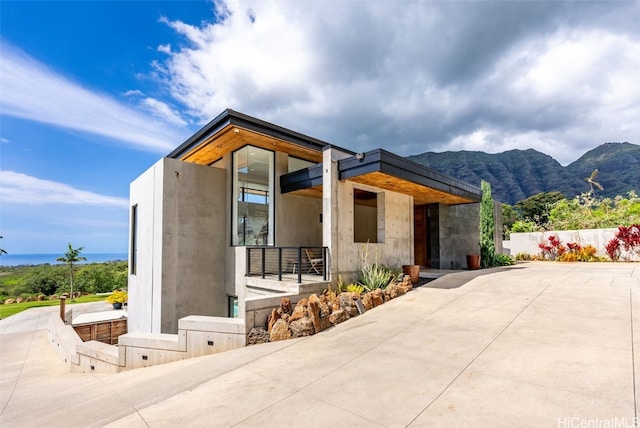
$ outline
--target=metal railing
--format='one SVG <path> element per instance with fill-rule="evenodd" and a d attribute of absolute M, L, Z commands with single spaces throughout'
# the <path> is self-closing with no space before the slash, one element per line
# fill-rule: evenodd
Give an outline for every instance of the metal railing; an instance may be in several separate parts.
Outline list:
<path fill-rule="evenodd" d="M 323 281 L 327 281 L 328 275 L 327 257 L 328 251 L 328 247 L 286 247 L 264 246 L 252 246 L 246 248 L 246 276 L 277 277 L 278 281 L 282 281 L 283 275 L 294 275 L 298 283 L 302 283 L 302 275 L 315 275 L 322 276 Z"/>

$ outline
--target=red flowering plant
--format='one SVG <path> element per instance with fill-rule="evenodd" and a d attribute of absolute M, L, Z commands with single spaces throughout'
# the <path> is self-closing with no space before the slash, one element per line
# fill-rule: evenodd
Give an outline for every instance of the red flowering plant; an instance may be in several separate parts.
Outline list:
<path fill-rule="evenodd" d="M 566 250 L 561 244 L 559 239 L 556 235 L 552 235 L 547 238 L 548 243 L 543 242 L 539 244 L 539 248 L 542 250 L 541 255 L 542 259 L 552 260 L 556 260 L 556 258 Z"/>
<path fill-rule="evenodd" d="M 634 224 L 629 226 L 619 226 L 614 238 L 606 245 L 606 252 L 613 261 L 618 261 L 622 256 L 625 261 L 629 261 L 634 254 L 640 256 L 640 224 Z"/>

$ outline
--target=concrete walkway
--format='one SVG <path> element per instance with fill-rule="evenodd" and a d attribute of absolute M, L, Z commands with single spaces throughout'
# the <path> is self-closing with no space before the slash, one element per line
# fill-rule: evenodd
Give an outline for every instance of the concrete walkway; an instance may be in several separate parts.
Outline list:
<path fill-rule="evenodd" d="M 180 426 L 261 427 L 279 426 L 338 427 L 528 426 L 533 427 L 632 426 L 637 412 L 636 388 L 640 358 L 633 353 L 640 348 L 640 264 L 584 264 L 528 263 L 505 269 L 451 274 L 314 337 L 255 346 L 216 355 L 111 375 L 68 373 L 56 358 L 40 322 L 19 331 L 5 327 L 5 320 L 0 321 L 1 373 L 0 427 L 53 426 L 176 427 Z"/>

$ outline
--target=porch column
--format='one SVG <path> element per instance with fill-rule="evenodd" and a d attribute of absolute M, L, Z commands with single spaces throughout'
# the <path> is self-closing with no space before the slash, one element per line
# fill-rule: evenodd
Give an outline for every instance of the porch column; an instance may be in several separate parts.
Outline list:
<path fill-rule="evenodd" d="M 323 185 L 322 189 L 323 193 L 323 246 L 328 247 L 328 252 L 329 280 L 337 279 L 337 274 L 339 267 L 338 240 L 338 222 L 339 220 L 337 203 L 338 195 L 338 175 L 337 156 L 339 152 L 329 146 L 323 150 Z"/>

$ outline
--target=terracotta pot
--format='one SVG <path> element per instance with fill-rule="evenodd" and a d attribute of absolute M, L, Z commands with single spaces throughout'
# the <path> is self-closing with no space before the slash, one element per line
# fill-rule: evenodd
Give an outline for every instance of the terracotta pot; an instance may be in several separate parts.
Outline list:
<path fill-rule="evenodd" d="M 404 275 L 410 275 L 412 284 L 414 285 L 418 283 L 419 279 L 420 266 L 418 265 L 403 265 L 402 267 Z"/>
<path fill-rule="evenodd" d="M 480 255 L 474 254 L 472 255 L 468 255 L 466 256 L 468 269 L 471 270 L 476 270 L 480 268 Z"/>

